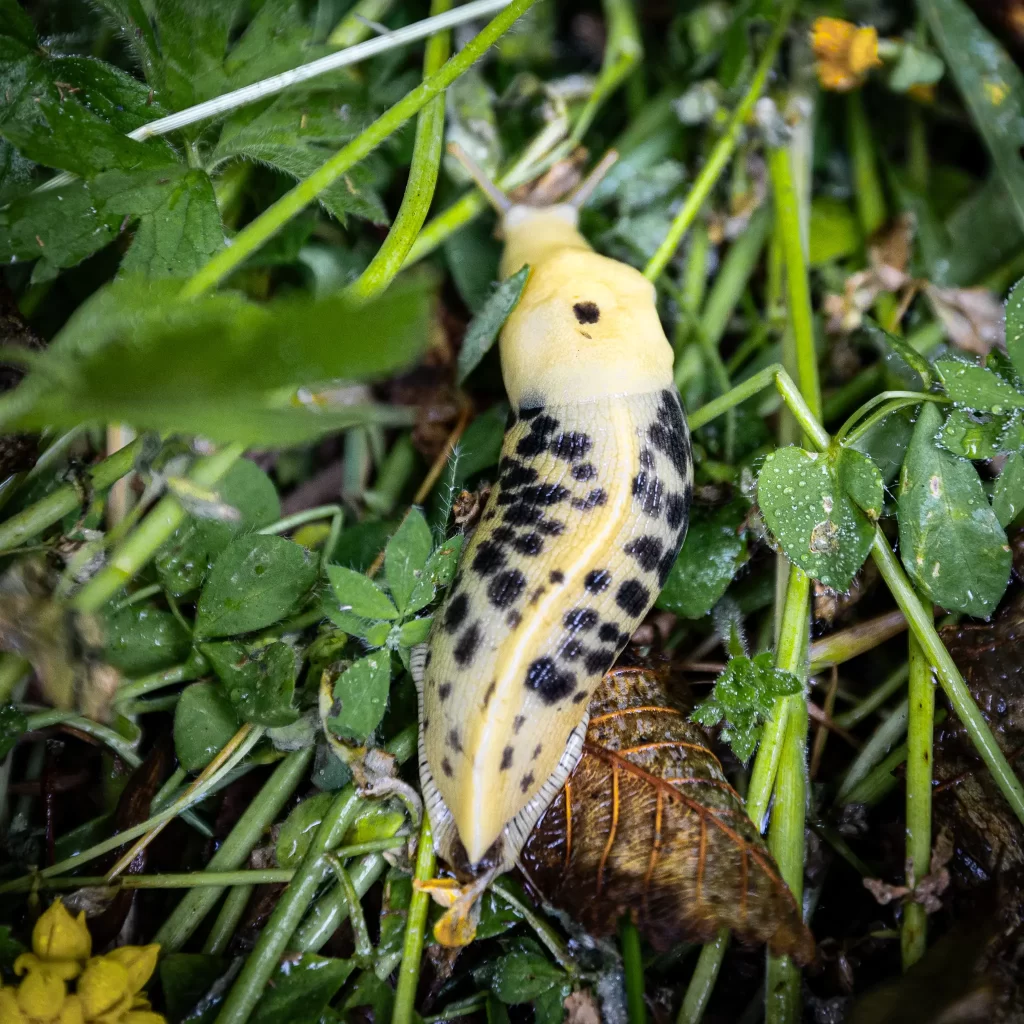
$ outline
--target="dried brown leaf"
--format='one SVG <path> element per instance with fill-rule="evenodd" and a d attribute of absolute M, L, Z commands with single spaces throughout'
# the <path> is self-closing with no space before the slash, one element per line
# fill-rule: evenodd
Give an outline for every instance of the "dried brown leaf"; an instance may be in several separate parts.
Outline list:
<path fill-rule="evenodd" d="M 744 811 L 743 801 L 728 783 L 702 729 L 687 720 L 688 709 L 670 696 L 665 674 L 651 669 L 621 668 L 608 673 L 590 706 L 590 725 L 581 762 L 531 834 L 519 862 L 529 882 L 542 897 L 570 914 L 594 934 L 611 934 L 622 914 L 630 912 L 644 936 L 657 949 L 665 949 L 681 941 L 709 941 L 724 927 L 745 943 L 768 943 L 775 954 L 789 954 L 801 964 L 814 958 L 814 942 L 759 833 Z"/>

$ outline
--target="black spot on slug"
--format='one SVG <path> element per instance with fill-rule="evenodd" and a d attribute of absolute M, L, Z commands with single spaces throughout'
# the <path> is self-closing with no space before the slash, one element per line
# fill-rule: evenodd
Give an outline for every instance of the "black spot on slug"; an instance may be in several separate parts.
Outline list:
<path fill-rule="evenodd" d="M 544 519 L 536 524 L 536 529 L 543 534 L 551 536 L 559 536 L 564 532 L 565 526 L 561 521 L 548 519 Z"/>
<path fill-rule="evenodd" d="M 482 701 L 482 706 L 485 710 L 496 689 L 496 680 L 492 680 L 484 694 Z"/>
<path fill-rule="evenodd" d="M 607 501 L 607 494 L 603 488 L 596 488 L 591 490 L 585 498 L 576 498 L 572 499 L 571 503 L 574 508 L 584 511 L 588 511 L 596 507 L 603 506 Z"/>
<path fill-rule="evenodd" d="M 492 604 L 498 608 L 506 608 L 517 601 L 526 585 L 526 577 L 519 569 L 512 569 L 498 573 L 488 587 L 488 596 Z"/>
<path fill-rule="evenodd" d="M 584 586 L 587 591 L 591 593 L 598 594 L 607 590 L 611 582 L 611 573 L 604 569 L 595 569 L 588 573 L 584 579 Z"/>
<path fill-rule="evenodd" d="M 443 625 L 450 634 L 456 632 L 466 616 L 468 609 L 468 598 L 464 593 L 454 594 L 449 601 L 443 617 Z"/>
<path fill-rule="evenodd" d="M 441 763 L 442 772 L 449 778 L 452 778 L 454 773 L 450 762 L 447 757 L 443 757 Z"/>
<path fill-rule="evenodd" d="M 524 715 L 516 715 L 513 721 L 513 731 L 517 736 L 526 719 Z"/>
<path fill-rule="evenodd" d="M 463 749 L 458 731 L 456 728 L 452 728 L 447 736 L 447 740 L 449 747 L 457 753 L 461 753 Z"/>
<path fill-rule="evenodd" d="M 664 488 L 661 479 L 642 470 L 633 478 L 632 493 L 637 499 L 641 509 L 645 514 L 651 517 L 656 517 L 661 511 Z"/>
<path fill-rule="evenodd" d="M 559 435 L 552 440 L 549 447 L 550 452 L 557 458 L 572 462 L 582 459 L 590 450 L 593 444 L 592 439 L 585 432 L 569 431 Z"/>
<path fill-rule="evenodd" d="M 438 696 L 441 701 L 446 701 L 452 691 L 452 685 L 447 682 L 438 685 Z"/>
<path fill-rule="evenodd" d="M 505 563 L 505 556 L 498 545 L 486 539 L 479 545 L 472 563 L 472 568 L 481 575 L 489 575 L 502 567 Z"/>
<path fill-rule="evenodd" d="M 563 583 L 565 578 L 564 573 L 559 570 L 552 570 L 549 574 L 549 580 L 551 583 L 558 584 Z"/>
<path fill-rule="evenodd" d="M 634 618 L 639 618 L 646 610 L 649 604 L 651 596 L 647 587 L 637 580 L 632 579 L 623 582 L 618 589 L 616 596 L 616 604 Z"/>
<path fill-rule="evenodd" d="M 521 791 L 525 794 L 535 782 L 533 773 L 528 773 L 521 778 L 520 783 Z"/>
<path fill-rule="evenodd" d="M 474 657 L 481 638 L 481 631 L 478 623 L 474 623 L 465 630 L 453 652 L 454 659 L 460 666 L 464 667 L 470 664 Z"/>
<path fill-rule="evenodd" d="M 593 651 L 587 655 L 584 661 L 584 665 L 588 673 L 602 675 L 608 670 L 615 656 L 614 651 L 599 651 Z"/>
<path fill-rule="evenodd" d="M 573 311 L 578 322 L 582 324 L 593 324 L 598 322 L 600 318 L 600 311 L 597 305 L 591 301 L 584 301 L 573 304 Z"/>
<path fill-rule="evenodd" d="M 540 535 L 536 531 L 521 535 L 517 538 L 513 544 L 516 550 L 524 555 L 533 556 L 540 554 L 543 548 L 543 541 Z"/>
<path fill-rule="evenodd" d="M 543 484 L 524 487 L 520 492 L 520 497 L 523 502 L 535 505 L 549 506 L 560 503 L 570 496 L 568 489 L 558 484 Z"/>
<path fill-rule="evenodd" d="M 684 521 L 686 517 L 688 509 L 688 502 L 684 495 L 671 493 L 666 496 L 665 508 L 666 510 L 666 519 L 669 525 L 673 529 L 678 529 Z"/>
<path fill-rule="evenodd" d="M 572 466 L 571 474 L 574 479 L 581 482 L 585 482 L 594 478 L 598 474 L 592 463 L 587 462 Z"/>
<path fill-rule="evenodd" d="M 590 608 L 575 608 L 566 613 L 563 620 L 564 627 L 571 632 L 592 630 L 599 620 L 598 614 Z"/>
<path fill-rule="evenodd" d="M 565 643 L 559 651 L 559 657 L 565 660 L 572 661 L 578 659 L 584 652 L 584 647 L 577 640 L 571 639 Z"/>
<path fill-rule="evenodd" d="M 534 749 L 531 759 L 536 760 L 542 752 L 543 748 L 541 744 L 538 743 Z"/>
<path fill-rule="evenodd" d="M 545 703 L 553 704 L 563 699 L 571 693 L 575 685 L 575 677 L 573 673 L 559 669 L 551 657 L 541 657 L 532 662 L 527 671 L 525 683 L 528 688 L 536 692 Z"/>
<path fill-rule="evenodd" d="M 519 612 L 513 610 L 507 613 L 506 618 L 506 622 L 510 629 L 514 629 L 518 627 L 522 621 L 522 617 Z"/>
<path fill-rule="evenodd" d="M 503 458 L 500 468 L 500 481 L 503 488 L 512 488 L 531 483 L 537 478 L 537 471 L 531 467 L 525 465 L 513 459 Z"/>
<path fill-rule="evenodd" d="M 601 641 L 607 643 L 617 643 L 619 638 L 619 629 L 614 623 L 603 623 L 599 630 L 598 636 Z"/>
<path fill-rule="evenodd" d="M 521 409 L 519 411 L 519 417 L 525 421 L 530 421 L 540 414 L 543 410 L 544 406 L 537 406 L 537 407 Z"/>
<path fill-rule="evenodd" d="M 647 448 L 643 448 L 639 454 L 639 463 L 642 468 L 650 470 L 654 468 L 655 462 L 654 456 L 651 450 Z"/>
<path fill-rule="evenodd" d="M 651 572 L 658 566 L 662 551 L 662 541 L 656 537 L 650 536 L 641 536 L 629 542 L 623 549 L 625 553 L 631 555 L 644 571 Z"/>
<path fill-rule="evenodd" d="M 503 519 L 504 523 L 515 526 L 523 526 L 537 524 L 543 517 L 541 510 L 529 504 L 517 503 L 506 509 Z"/>
<path fill-rule="evenodd" d="M 578 704 L 588 699 L 589 695 L 588 690 L 579 690 L 572 696 L 572 703 Z"/>
<path fill-rule="evenodd" d="M 503 750 L 501 762 L 499 767 L 501 771 L 506 771 L 510 769 L 513 763 L 514 749 L 512 746 L 506 746 Z"/>

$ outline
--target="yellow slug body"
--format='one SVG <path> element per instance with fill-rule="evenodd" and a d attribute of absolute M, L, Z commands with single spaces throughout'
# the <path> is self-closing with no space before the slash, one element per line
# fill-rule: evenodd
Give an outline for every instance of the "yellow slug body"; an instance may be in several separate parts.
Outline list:
<path fill-rule="evenodd" d="M 433 628 L 421 662 L 421 776 L 439 853 L 470 872 L 511 866 L 531 828 L 580 756 L 589 700 L 601 679 L 657 597 L 685 536 L 692 488 L 692 463 L 687 425 L 672 378 L 672 352 L 656 314 L 654 288 L 634 268 L 594 253 L 576 229 L 572 208 L 528 209 L 514 206 L 505 218 L 504 276 L 529 263 L 530 279 L 499 340 L 503 373 L 512 408 L 503 444 L 498 479 Z"/>

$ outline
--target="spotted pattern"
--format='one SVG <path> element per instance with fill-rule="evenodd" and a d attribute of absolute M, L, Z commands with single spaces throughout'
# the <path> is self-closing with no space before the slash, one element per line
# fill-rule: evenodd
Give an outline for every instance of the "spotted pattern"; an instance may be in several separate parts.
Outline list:
<path fill-rule="evenodd" d="M 692 487 L 689 435 L 677 395 L 667 390 L 646 395 L 602 400 L 585 405 L 523 408 L 510 416 L 497 475 L 481 524 L 467 545 L 460 569 L 435 620 L 423 690 L 423 717 L 438 720 L 424 740 L 426 762 L 445 802 L 476 792 L 481 807 L 496 808 L 510 821 L 542 787 L 557 765 L 591 695 L 649 609 L 674 562 L 685 533 Z"/>

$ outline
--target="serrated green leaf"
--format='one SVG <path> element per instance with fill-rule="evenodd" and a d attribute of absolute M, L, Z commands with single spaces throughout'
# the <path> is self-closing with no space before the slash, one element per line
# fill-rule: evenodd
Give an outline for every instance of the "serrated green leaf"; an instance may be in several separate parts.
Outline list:
<path fill-rule="evenodd" d="M 232 293 L 217 293 L 181 303 L 176 282 L 124 277 L 101 289 L 75 313 L 20 387 L 0 401 L 0 418 L 23 427 L 121 421 L 140 427 L 188 431 L 220 439 L 279 445 L 361 422 L 408 423 L 408 411 L 379 406 L 353 406 L 324 410 L 283 403 L 277 391 L 339 378 L 354 380 L 383 374 L 410 363 L 424 343 L 428 294 L 420 282 L 394 286 L 378 300 L 359 305 L 337 295 L 318 301 L 289 296 L 260 306 Z"/>
<path fill-rule="evenodd" d="M 458 534 L 449 539 L 432 553 L 427 561 L 423 571 L 410 596 L 406 613 L 412 614 L 427 606 L 433 599 L 438 589 L 447 587 L 454 575 L 463 545 L 464 535 Z"/>
<path fill-rule="evenodd" d="M 742 503 L 737 501 L 716 509 L 693 507 L 685 542 L 656 603 L 658 607 L 671 611 L 686 618 L 695 619 L 708 614 L 725 592 L 736 573 L 748 558 L 745 531 L 740 528 L 747 511 Z"/>
<path fill-rule="evenodd" d="M 946 359 L 936 361 L 935 366 L 947 394 L 957 404 L 978 412 L 1003 413 L 1016 408 L 1024 408 L 1024 396 L 1019 393 L 997 374 L 986 368 L 959 360 Z"/>
<path fill-rule="evenodd" d="M 157 84 L 158 80 L 159 50 L 151 22 L 142 5 L 141 0 L 95 0 L 97 6 L 105 13 L 110 24 L 117 32 L 140 65 L 147 80 L 152 84 Z"/>
<path fill-rule="evenodd" d="M 457 381 L 461 385 L 480 362 L 492 346 L 509 316 L 517 305 L 526 286 L 530 272 L 529 266 L 523 266 L 519 271 L 500 283 L 490 295 L 467 329 L 458 358 Z"/>
<path fill-rule="evenodd" d="M 176 753 L 182 768 L 190 772 L 200 772 L 224 747 L 241 726 L 232 705 L 220 684 L 201 682 L 189 685 L 182 692 L 175 709 L 173 733 Z"/>
<path fill-rule="evenodd" d="M 925 390 L 930 389 L 935 377 L 935 371 L 930 361 L 915 349 L 904 339 L 886 330 L 869 317 L 864 317 L 863 322 L 866 332 L 873 338 L 880 342 L 884 348 L 896 354 L 915 371 L 921 379 Z"/>
<path fill-rule="evenodd" d="M 215 561 L 198 601 L 195 625 L 195 637 L 206 639 L 242 634 L 269 626 L 296 610 L 300 602 L 311 590 L 318 576 L 318 562 L 311 552 L 286 538 L 270 535 L 253 535 L 233 540 Z"/>
<path fill-rule="evenodd" d="M 1024 164 L 1019 155 L 1024 142 L 1024 76 L 1006 51 L 984 27 L 968 5 L 961 0 L 921 0 L 921 7 L 975 124 L 986 143 L 993 162 L 1013 200 L 1018 219 L 1024 226 Z"/>
<path fill-rule="evenodd" d="M 398 613 L 393 603 L 381 589 L 364 574 L 336 565 L 328 565 L 327 572 L 336 599 L 340 606 L 340 611 L 365 619 L 385 619 L 392 620 L 398 617 Z"/>
<path fill-rule="evenodd" d="M 212 184 L 205 171 L 180 167 L 132 173 L 113 171 L 98 175 L 90 183 L 89 190 L 102 216 L 112 222 L 135 223 L 134 239 L 121 265 L 121 274 L 143 274 L 151 278 L 187 276 L 197 270 L 224 244 L 224 231 Z"/>
<path fill-rule="evenodd" d="M 1015 521 L 1024 509 L 1024 454 L 1013 454 L 1006 461 L 994 487 L 992 499 L 993 510 L 1001 526 L 1006 529 Z"/>
<path fill-rule="evenodd" d="M 1005 533 L 988 502 L 974 467 L 939 448 L 934 440 L 941 424 L 941 415 L 932 403 L 922 406 L 901 474 L 898 504 L 900 555 L 909 574 L 932 601 L 948 609 L 982 617 L 990 615 L 1007 587 L 1012 559 Z"/>
<path fill-rule="evenodd" d="M 286 644 L 278 642 L 249 651 L 241 644 L 230 642 L 202 644 L 200 648 L 221 681 L 238 717 L 244 721 L 267 727 L 284 727 L 298 720 L 298 712 L 293 706 L 293 701 L 297 671 L 295 651 Z"/>
<path fill-rule="evenodd" d="M 412 594 L 421 578 L 432 549 L 432 538 L 429 526 L 420 510 L 414 507 L 409 512 L 388 543 L 385 554 L 385 574 L 392 597 L 400 612 L 406 612 Z"/>
<path fill-rule="evenodd" d="M 379 724 L 386 710 L 391 677 L 390 656 L 387 651 L 377 651 L 357 661 L 338 677 L 333 690 L 334 701 L 331 717 L 327 718 L 326 725 L 334 734 L 347 743 L 363 743 Z"/>
<path fill-rule="evenodd" d="M 832 459 L 824 454 L 812 453 L 796 447 L 786 447 L 773 452 L 765 461 L 758 480 L 758 503 L 765 521 L 788 557 L 813 578 L 842 593 L 847 590 L 869 553 L 874 537 L 874 528 L 866 516 L 853 502 L 837 478 Z"/>

